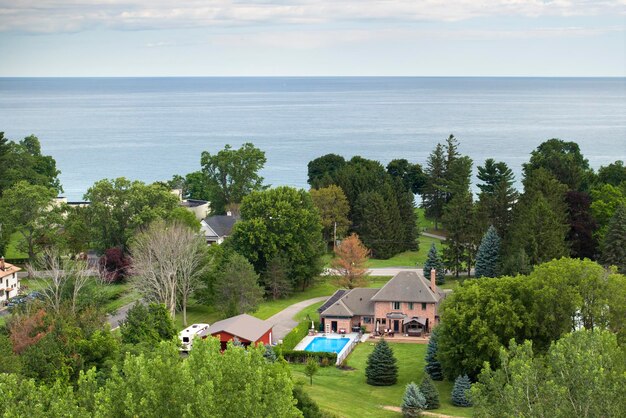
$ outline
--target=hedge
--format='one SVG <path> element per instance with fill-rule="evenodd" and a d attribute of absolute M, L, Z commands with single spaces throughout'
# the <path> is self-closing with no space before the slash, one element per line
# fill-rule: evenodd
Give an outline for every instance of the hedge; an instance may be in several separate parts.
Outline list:
<path fill-rule="evenodd" d="M 28 257 L 21 257 L 19 258 L 5 258 L 5 262 L 13 265 L 22 266 L 26 265 L 28 263 L 29 259 Z"/>
<path fill-rule="evenodd" d="M 337 362 L 337 353 L 331 352 L 311 352 L 303 351 L 283 350 L 281 353 L 284 359 L 290 363 L 306 363 L 307 359 L 310 358 L 316 359 L 320 365 L 324 366 L 333 365 Z"/>
<path fill-rule="evenodd" d="M 283 351 L 288 351 L 293 350 L 298 343 L 305 337 L 307 336 L 309 331 L 310 321 L 306 320 L 301 322 L 290 332 L 284 337 L 282 347 Z"/>

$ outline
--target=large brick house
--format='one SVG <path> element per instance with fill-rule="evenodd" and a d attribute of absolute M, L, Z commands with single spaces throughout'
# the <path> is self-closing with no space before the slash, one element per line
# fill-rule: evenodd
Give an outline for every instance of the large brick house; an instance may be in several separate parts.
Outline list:
<path fill-rule="evenodd" d="M 429 332 L 439 322 L 438 309 L 440 301 L 446 296 L 446 292 L 436 286 L 434 274 L 428 282 L 422 274 L 414 271 L 402 271 L 395 276 L 380 289 L 360 288 L 336 291 L 318 311 L 325 332 L 349 332 L 364 327 L 367 332 L 388 330 L 399 333 L 415 335 Z"/>

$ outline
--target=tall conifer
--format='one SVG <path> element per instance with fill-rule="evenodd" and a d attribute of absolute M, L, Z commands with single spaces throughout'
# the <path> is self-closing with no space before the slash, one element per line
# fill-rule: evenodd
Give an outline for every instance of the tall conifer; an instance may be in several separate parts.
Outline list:
<path fill-rule="evenodd" d="M 499 275 L 498 267 L 499 263 L 500 239 L 494 227 L 491 225 L 483 237 L 476 258 L 475 277 L 495 277 Z"/>
<path fill-rule="evenodd" d="M 391 348 L 383 338 L 376 345 L 373 351 L 368 358 L 365 372 L 367 384 L 375 386 L 389 386 L 395 384 L 397 381 L 398 370 L 397 369 L 396 359 Z"/>

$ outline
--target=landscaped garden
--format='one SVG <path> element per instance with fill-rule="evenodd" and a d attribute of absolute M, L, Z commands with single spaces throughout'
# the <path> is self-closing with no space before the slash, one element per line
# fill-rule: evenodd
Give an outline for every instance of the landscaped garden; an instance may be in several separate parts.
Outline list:
<path fill-rule="evenodd" d="M 301 380 L 306 382 L 304 388 L 319 405 L 323 409 L 333 413 L 340 417 L 376 418 L 391 417 L 399 417 L 398 413 L 383 407 L 400 407 L 406 385 L 411 382 L 420 383 L 424 373 L 426 345 L 389 342 L 397 359 L 398 371 L 398 381 L 395 385 L 383 387 L 377 386 L 371 386 L 366 383 L 365 370 L 367 357 L 373 351 L 374 345 L 368 342 L 357 345 L 346 361 L 351 370 L 343 370 L 332 366 L 319 369 L 313 380 L 313 385 L 308 385 L 308 379 L 304 372 L 306 365 L 291 364 L 292 375 L 295 380 Z M 473 409 L 451 406 L 451 394 L 453 382 L 434 382 L 440 394 L 441 407 L 431 412 L 462 417 L 470 417 Z"/>

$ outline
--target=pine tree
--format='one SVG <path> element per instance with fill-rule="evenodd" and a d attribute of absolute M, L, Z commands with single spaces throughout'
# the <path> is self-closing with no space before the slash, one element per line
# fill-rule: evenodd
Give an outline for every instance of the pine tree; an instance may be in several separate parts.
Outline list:
<path fill-rule="evenodd" d="M 441 259 L 436 248 L 435 243 L 432 243 L 423 269 L 425 277 L 429 280 L 431 270 L 434 268 L 436 272 L 436 284 L 440 285 L 445 283 L 445 270 Z"/>
<path fill-rule="evenodd" d="M 403 399 L 402 405 L 401 405 L 403 417 L 410 418 L 415 418 L 421 416 L 421 411 L 425 409 L 426 405 L 426 402 L 425 398 L 418 387 L 415 383 L 411 382 L 406 387 L 405 393 Z"/>
<path fill-rule="evenodd" d="M 397 369 L 396 359 L 391 348 L 384 339 L 381 339 L 375 347 L 373 351 L 369 356 L 367 360 L 367 364 L 365 372 L 368 385 L 379 386 L 389 386 L 395 384 L 397 381 L 398 370 Z"/>
<path fill-rule="evenodd" d="M 464 375 L 462 376 L 458 376 L 455 381 L 452 392 L 452 404 L 456 406 L 462 407 L 466 407 L 473 406 L 469 398 L 469 394 L 468 392 L 471 388 L 471 384 L 468 375 Z"/>
<path fill-rule="evenodd" d="M 448 234 L 444 244 L 443 259 L 447 268 L 455 272 L 457 278 L 462 269 L 465 261 L 473 259 L 469 244 L 473 230 L 474 212 L 474 207 L 471 194 L 469 192 L 464 194 L 459 194 L 446 205 L 442 219 Z"/>
<path fill-rule="evenodd" d="M 500 246 L 500 239 L 494 227 L 491 225 L 483 237 L 479 247 L 476 259 L 475 274 L 476 278 L 483 277 L 497 277 L 499 272 L 498 270 Z"/>
<path fill-rule="evenodd" d="M 424 207 L 426 215 L 434 220 L 435 224 L 435 229 L 438 229 L 438 224 L 443 214 L 443 209 L 446 200 L 445 185 L 446 159 L 443 144 L 438 144 L 429 156 L 427 162 L 427 167 L 425 170 L 427 180 L 422 192 L 422 206 Z"/>
<path fill-rule="evenodd" d="M 626 206 L 621 205 L 616 210 L 608 225 L 608 229 L 603 241 L 602 250 L 602 260 L 605 265 L 616 265 L 620 273 L 626 274 Z"/>
<path fill-rule="evenodd" d="M 271 345 L 265 345 L 265 347 L 264 358 L 269 362 L 273 363 L 277 361 L 277 357 L 276 353 L 274 349 Z"/>
<path fill-rule="evenodd" d="M 440 362 L 436 359 L 437 349 L 438 345 L 437 328 L 435 328 L 430 336 L 425 359 L 426 364 L 425 369 L 426 373 L 434 380 L 440 381 L 443 380 L 443 375 L 441 366 Z"/>
<path fill-rule="evenodd" d="M 425 374 L 423 378 L 419 388 L 425 399 L 425 409 L 429 410 L 436 409 L 440 407 L 439 393 L 437 389 L 429 375 Z"/>

